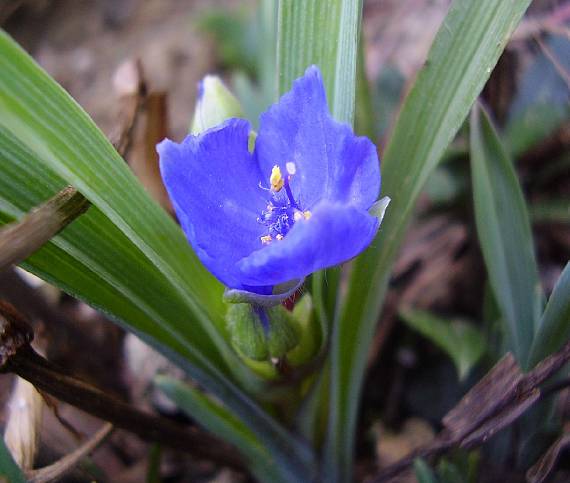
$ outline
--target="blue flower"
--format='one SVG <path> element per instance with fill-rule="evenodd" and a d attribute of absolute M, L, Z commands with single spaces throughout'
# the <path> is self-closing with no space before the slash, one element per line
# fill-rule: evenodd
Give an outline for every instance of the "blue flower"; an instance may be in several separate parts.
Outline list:
<path fill-rule="evenodd" d="M 303 278 L 315 271 L 339 264 L 357 255 L 369 245 L 378 230 L 379 220 L 367 213 L 380 192 L 380 171 L 376 147 L 368 138 L 355 136 L 349 126 L 335 121 L 329 114 L 323 82 L 318 67 L 312 66 L 293 84 L 293 88 L 260 117 L 260 127 L 253 153 L 248 150 L 249 122 L 234 118 L 197 136 L 190 135 L 180 144 L 166 139 L 157 146 L 162 176 L 183 230 L 201 261 L 220 281 L 230 288 L 265 294 L 271 293 L 272 286 Z"/>

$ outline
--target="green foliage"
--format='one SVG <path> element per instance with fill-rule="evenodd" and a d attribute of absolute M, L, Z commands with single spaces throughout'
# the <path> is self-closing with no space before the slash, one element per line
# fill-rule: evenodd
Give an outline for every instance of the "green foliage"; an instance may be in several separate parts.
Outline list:
<path fill-rule="evenodd" d="M 539 317 L 542 310 L 542 294 L 539 282 L 528 215 L 524 199 L 511 161 L 508 157 L 485 111 L 478 107 L 474 107 L 471 118 L 471 162 L 473 189 L 477 229 L 486 265 L 491 286 L 506 325 L 505 329 L 509 346 L 514 352 L 522 366 L 526 365 L 534 334 L 538 327 Z"/>
<path fill-rule="evenodd" d="M 400 246 L 417 198 L 428 178 L 464 120 L 495 65 L 509 38 L 529 4 L 530 0 L 503 1 L 499 0 L 456 0 L 451 7 L 434 41 L 426 62 L 404 103 L 382 161 L 383 194 L 391 197 L 392 201 L 378 236 L 369 249 L 355 261 L 348 284 L 348 290 L 338 312 L 332 348 L 331 412 L 328 461 L 346 469 L 351 467 L 354 431 L 360 391 L 369 346 L 384 297 L 392 263 Z M 345 481 L 350 478 L 346 475 L 340 479 Z"/>
<path fill-rule="evenodd" d="M 318 0 L 307 2 L 299 2 L 295 0 L 280 0 L 279 5 L 278 30 L 278 82 L 279 92 L 283 93 L 290 89 L 293 81 L 302 75 L 307 67 L 312 64 L 318 65 L 322 73 L 326 89 L 328 102 L 333 117 L 339 121 L 352 125 L 354 114 L 356 83 L 356 70 L 362 8 L 362 0 Z"/>
<path fill-rule="evenodd" d="M 528 367 L 531 368 L 547 356 L 560 349 L 565 342 L 570 339 L 570 263 L 567 264 L 558 281 L 550 298 L 540 321 L 538 330 L 534 338 L 529 357 Z"/>
<path fill-rule="evenodd" d="M 0 158 L 2 190 L 0 194 L 0 222 L 12 221 L 68 184 L 75 186 L 93 205 L 88 212 L 26 261 L 25 267 L 77 297 L 100 309 L 148 342 L 189 373 L 194 379 L 220 398 L 254 433 L 265 437 L 267 446 L 279 456 L 283 465 L 303 474 L 312 466 L 313 457 L 310 449 L 296 441 L 239 388 L 235 378 L 252 390 L 267 391 L 266 386 L 246 368 L 228 342 L 223 316 L 222 287 L 197 260 L 179 227 L 148 195 L 113 148 L 81 108 L 5 34 L 0 33 Z"/>
<path fill-rule="evenodd" d="M 415 310 L 405 310 L 399 313 L 406 324 L 423 335 L 445 351 L 455 364 L 460 381 L 464 379 L 479 360 L 485 352 L 485 340 L 483 334 L 472 324 L 462 320 L 446 320 L 429 313 Z"/>
<path fill-rule="evenodd" d="M 416 477 L 419 483 L 438 483 L 438 479 L 437 479 L 435 474 L 428 464 L 422 459 L 417 458 L 414 462 L 413 466 Z"/>
<path fill-rule="evenodd" d="M 271 450 L 273 445 L 271 441 L 261 439 L 249 430 L 247 426 L 221 405 L 215 402 L 196 389 L 179 381 L 162 376 L 156 378 L 156 383 L 176 405 L 191 416 L 202 426 L 214 434 L 236 446 L 245 457 L 249 467 L 262 481 L 283 482 L 308 482 L 312 480 L 312 472 L 307 470 L 301 471 L 294 466 L 288 465 L 286 461 L 276 461 L 276 452 Z M 305 444 L 299 441 L 300 446 Z"/>
<path fill-rule="evenodd" d="M 26 480 L 21 470 L 18 466 L 14 461 L 9 451 L 5 445 L 4 440 L 1 436 L 0 439 L 0 483 L 5 478 L 7 483 L 25 483 Z"/>

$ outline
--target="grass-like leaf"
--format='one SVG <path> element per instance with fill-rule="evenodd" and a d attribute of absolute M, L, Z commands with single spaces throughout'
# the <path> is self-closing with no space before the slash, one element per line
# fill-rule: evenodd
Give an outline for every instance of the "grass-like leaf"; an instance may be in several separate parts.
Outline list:
<path fill-rule="evenodd" d="M 570 339 L 570 263 L 568 263 L 562 273 L 547 304 L 531 348 L 528 367 L 531 368 L 549 355 L 560 349 L 565 342 Z"/>
<path fill-rule="evenodd" d="M 535 331 L 539 321 L 542 299 L 529 219 L 524 198 L 515 173 L 512 161 L 508 157 L 488 116 L 482 108 L 475 106 L 472 112 L 470 125 L 471 133 L 471 168 L 477 230 L 491 286 L 505 322 L 509 345 L 522 365 L 526 364 Z"/>
<path fill-rule="evenodd" d="M 5 444 L 3 438 L 0 437 L 0 481 L 6 480 L 6 482 L 13 483 L 25 483 L 26 480 L 21 470 L 18 466 L 14 461 Z"/>
<path fill-rule="evenodd" d="M 312 475 L 304 472 L 298 473 L 299 468 L 285 464 L 276 460 L 277 453 L 270 451 L 272 448 L 260 440 L 248 427 L 225 408 L 206 396 L 198 390 L 186 384 L 171 378 L 161 376 L 156 378 L 156 384 L 175 404 L 198 422 L 202 426 L 209 431 L 237 447 L 244 456 L 248 466 L 254 474 L 262 481 L 283 482 L 307 482 L 312 481 Z M 297 444 L 304 445 L 299 440 Z"/>
<path fill-rule="evenodd" d="M 458 320 L 446 320 L 426 312 L 415 310 L 405 310 L 399 313 L 406 324 L 423 335 L 447 353 L 454 363 L 460 380 L 464 379 L 475 364 L 479 361 L 485 350 L 485 340 L 483 334 L 474 326 L 466 321 Z"/>
<path fill-rule="evenodd" d="M 356 260 L 349 280 L 348 291 L 339 311 L 332 345 L 331 416 L 328 441 L 327 463 L 345 469 L 336 481 L 346 481 L 350 479 L 355 424 L 360 392 L 369 346 L 385 293 L 392 263 L 399 249 L 417 198 L 429 176 L 462 123 L 496 63 L 510 36 L 531 0 L 518 0 L 506 2 L 502 0 L 455 0 L 442 25 L 431 48 L 428 58 L 404 104 L 382 161 L 383 194 L 393 198 L 379 234 L 368 250 Z"/>
<path fill-rule="evenodd" d="M 290 435 L 241 390 L 236 379 L 253 391 L 267 388 L 248 371 L 224 337 L 222 287 L 198 262 L 179 227 L 146 193 L 113 148 L 81 108 L 6 35 L 0 32 L 0 224 L 13 222 L 69 184 L 75 186 L 93 205 L 86 214 L 73 223 L 25 262 L 25 267 L 68 292 L 98 308 L 158 349 L 221 400 L 259 437 L 268 439 L 283 460 L 295 467 L 311 466 L 312 455 L 307 449 L 291 441 Z"/>
<path fill-rule="evenodd" d="M 360 23 L 362 12 L 362 0 L 313 0 L 309 1 L 281 0 L 279 4 L 278 23 L 278 48 L 277 61 L 279 94 L 290 90 L 293 80 L 303 75 L 307 67 L 312 64 L 318 65 L 321 70 L 325 84 L 328 102 L 333 117 L 337 120 L 352 125 L 354 114 L 354 102 L 356 87 L 356 72 Z"/>

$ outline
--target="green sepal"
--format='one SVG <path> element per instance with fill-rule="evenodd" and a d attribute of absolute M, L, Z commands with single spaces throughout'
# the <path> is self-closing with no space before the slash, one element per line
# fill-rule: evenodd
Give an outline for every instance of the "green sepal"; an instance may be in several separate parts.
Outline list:
<path fill-rule="evenodd" d="M 237 352 L 244 357 L 257 361 L 264 361 L 275 358 L 281 358 L 298 345 L 300 338 L 300 331 L 298 325 L 293 318 L 282 306 L 266 307 L 242 303 L 237 303 L 230 305 L 226 317 L 232 343 Z"/>
<path fill-rule="evenodd" d="M 287 354 L 287 360 L 294 367 L 302 365 L 312 360 L 317 354 L 321 346 L 322 335 L 319 324 L 314 315 L 314 309 L 312 297 L 310 293 L 306 293 L 295 305 L 292 316 L 296 323 L 300 333 L 300 340 L 296 347 Z"/>

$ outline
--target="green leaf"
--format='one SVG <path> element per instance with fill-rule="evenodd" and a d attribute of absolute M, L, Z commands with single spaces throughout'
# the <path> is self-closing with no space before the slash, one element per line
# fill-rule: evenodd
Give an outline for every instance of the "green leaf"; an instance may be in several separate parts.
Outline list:
<path fill-rule="evenodd" d="M 198 347 L 201 331 L 207 347 L 213 345 L 233 366 L 237 359 L 222 336 L 223 320 L 222 287 L 203 267 L 191 250 L 181 230 L 174 222 L 149 196 L 108 141 L 83 110 L 44 72 L 4 33 L 0 33 L 0 125 L 24 146 L 35 159 L 31 172 L 43 166 L 66 183 L 75 186 L 116 227 L 117 237 L 121 236 L 123 248 L 129 244 L 130 260 L 140 259 L 145 269 L 163 281 L 159 291 L 150 289 L 154 284 L 150 282 L 149 292 L 154 294 L 142 300 L 155 304 L 167 304 L 158 300 L 176 293 L 175 298 L 182 299 L 185 309 L 173 321 L 182 319 L 187 326 L 184 330 L 187 334 L 196 333 Z M 113 257 L 117 267 L 126 272 L 132 265 L 121 264 L 119 257 Z M 148 276 L 141 279 L 130 278 L 139 284 L 148 283 L 152 277 Z M 90 243 L 96 243 L 107 234 L 100 232 Z M 45 189 L 45 200 L 55 193 Z M 215 352 L 210 351 L 207 357 L 216 358 Z M 105 258 L 112 258 L 112 251 Z"/>
<path fill-rule="evenodd" d="M 567 264 L 555 286 L 541 319 L 538 331 L 535 336 L 530 353 L 528 367 L 531 368 L 543 359 L 549 355 L 560 349 L 565 342 L 570 339 L 570 263 Z"/>
<path fill-rule="evenodd" d="M 158 387 L 181 409 L 193 418 L 202 426 L 209 431 L 237 447 L 246 459 L 248 466 L 260 481 L 285 482 L 311 482 L 313 476 L 304 469 L 290 466 L 287 461 L 276 461 L 276 453 L 270 451 L 271 447 L 257 437 L 248 427 L 225 408 L 196 389 L 179 381 L 159 375 L 155 380 Z"/>
<path fill-rule="evenodd" d="M 329 106 L 334 119 L 352 125 L 354 116 L 357 65 L 360 22 L 362 13 L 362 0 L 316 0 L 301 2 L 297 0 L 281 0 L 279 4 L 278 27 L 278 50 L 277 57 L 279 93 L 282 94 L 290 89 L 293 81 L 302 75 L 307 67 L 313 64 L 318 65 L 323 75 Z"/>
<path fill-rule="evenodd" d="M 529 219 L 523 195 L 516 176 L 512 162 L 508 157 L 485 111 L 476 106 L 473 110 L 470 123 L 471 133 L 471 168 L 477 230 L 491 286 L 506 325 L 505 329 L 510 348 L 514 351 L 522 366 L 526 364 L 535 331 L 537 327 L 541 310 L 541 293 Z"/>
<path fill-rule="evenodd" d="M 543 200 L 535 202 L 529 207 L 530 217 L 533 223 L 542 223 L 546 222 L 570 224 L 570 199 L 552 199 L 550 200 Z"/>
<path fill-rule="evenodd" d="M 0 439 L 0 483 L 6 479 L 6 483 L 25 483 L 26 480 L 20 468 L 14 461 L 9 451 L 5 445 L 4 440 L 1 436 Z"/>
<path fill-rule="evenodd" d="M 439 483 L 433 471 L 427 463 L 423 459 L 417 458 L 414 462 L 413 466 L 415 475 L 417 479 L 418 483 Z"/>
<path fill-rule="evenodd" d="M 496 63 L 510 36 L 531 0 L 504 1 L 500 0 L 456 0 L 451 7 L 436 37 L 424 66 L 420 72 L 403 106 L 382 161 L 383 193 L 392 199 L 379 234 L 368 250 L 356 259 L 351 274 L 346 295 L 340 306 L 332 342 L 331 416 L 328 440 L 329 444 L 327 460 L 343 468 L 348 473 L 351 469 L 355 422 L 368 351 L 385 293 L 392 263 L 400 247 L 417 198 L 428 178 L 464 120 Z M 350 480 L 347 473 L 342 480 Z"/>
<path fill-rule="evenodd" d="M 191 250 L 181 230 L 165 212 L 151 200 L 114 149 L 79 106 L 12 41 L 3 32 L 0 36 L 0 215 L 0 223 L 12 222 L 68 184 L 76 186 L 93 204 L 88 213 L 77 220 L 25 262 L 26 268 L 99 309 L 150 344 L 189 373 L 191 377 L 221 399 L 256 434 L 265 436 L 277 453 L 281 452 L 296 467 L 311 466 L 313 455 L 307 448 L 292 442 L 289 434 L 242 391 L 231 378 L 236 376 L 252 390 L 267 391 L 267 386 L 251 374 L 226 341 L 222 287 L 201 265 Z"/>
<path fill-rule="evenodd" d="M 470 323 L 460 320 L 446 320 L 426 312 L 413 310 L 406 310 L 399 312 L 402 319 L 411 327 L 433 342 L 448 354 L 455 364 L 460 381 L 464 379 L 475 364 L 479 361 L 485 350 L 485 340 L 482 333 Z"/>

